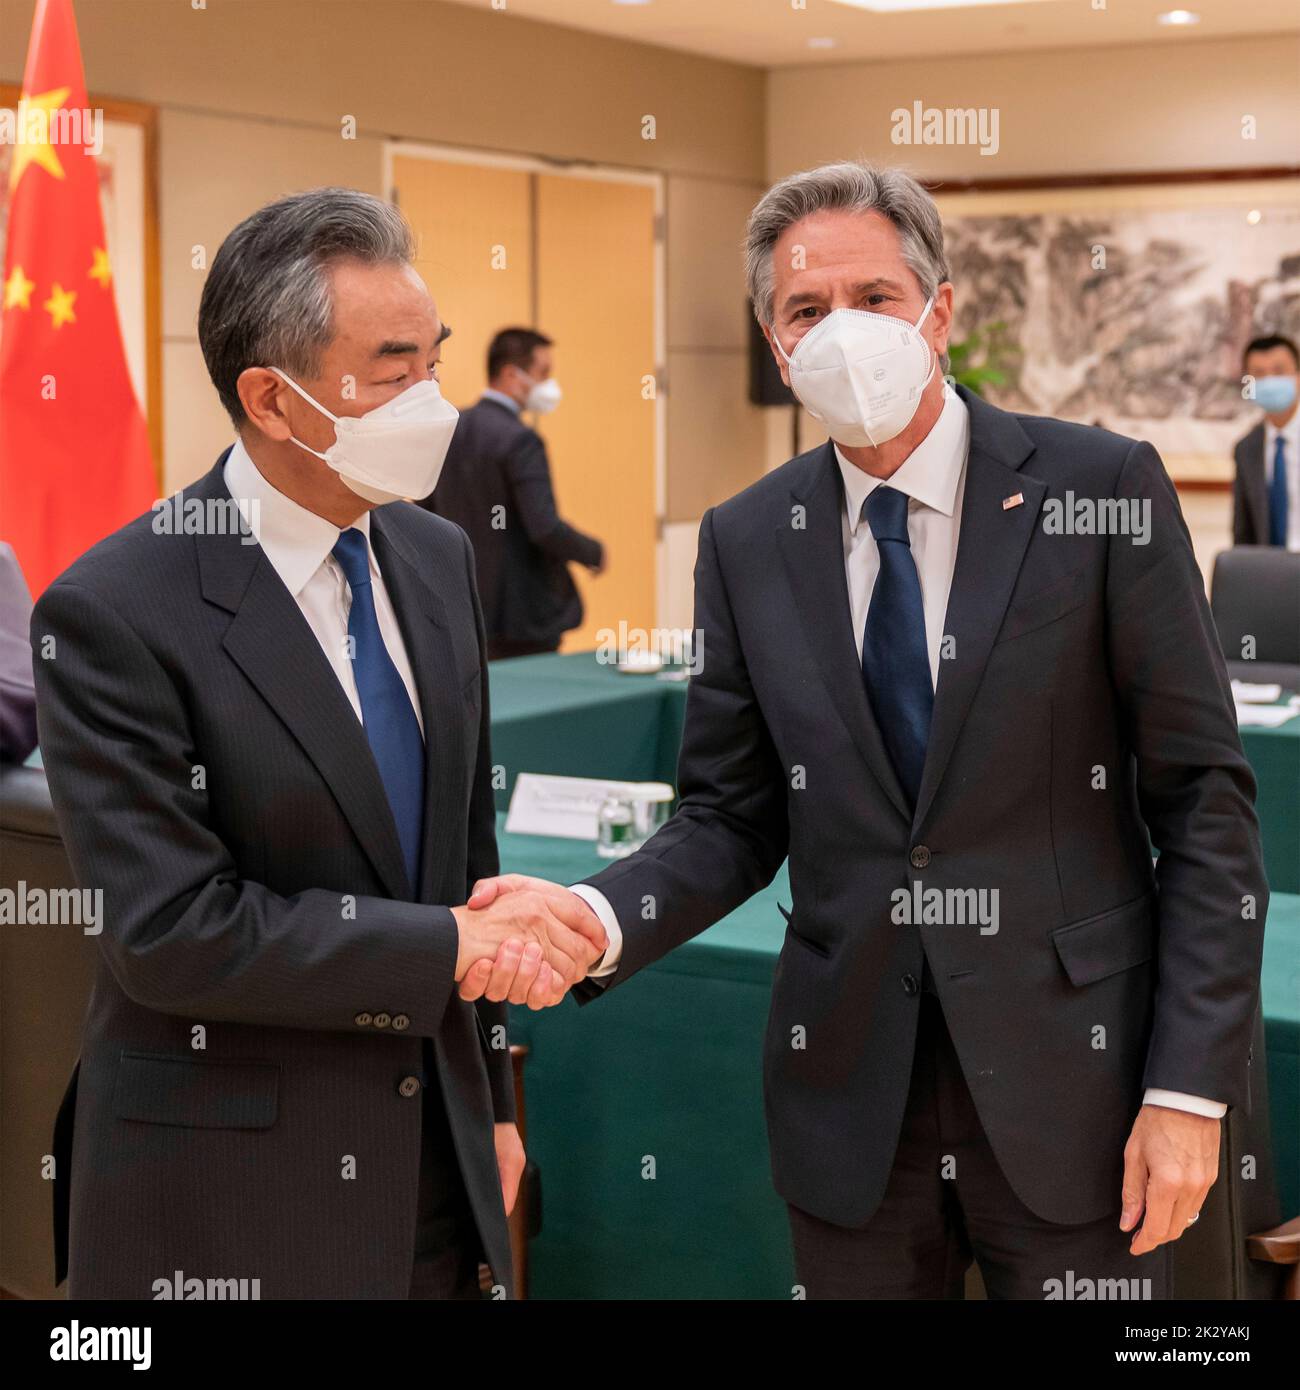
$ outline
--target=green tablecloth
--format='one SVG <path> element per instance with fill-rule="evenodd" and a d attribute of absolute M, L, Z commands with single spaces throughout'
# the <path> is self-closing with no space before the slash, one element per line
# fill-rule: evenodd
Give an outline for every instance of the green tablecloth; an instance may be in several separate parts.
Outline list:
<path fill-rule="evenodd" d="M 1257 806 L 1267 878 L 1273 891 L 1300 895 L 1300 715 L 1275 729 L 1248 727 L 1240 730 L 1244 750 L 1253 767 L 1258 783 Z"/>
<path fill-rule="evenodd" d="M 545 1013 L 513 1009 L 512 1036 L 531 1045 L 526 1077 L 530 1150 L 543 1172 L 544 1231 L 532 1247 L 534 1296 L 562 1298 L 788 1298 L 793 1277 L 785 1208 L 771 1188 L 761 1089 L 761 1047 L 773 972 L 785 929 L 775 903 L 791 904 L 784 867 L 772 885 L 719 924 L 600 1001 L 581 1009 L 570 1000 Z M 1275 1151 L 1285 1215 L 1300 1213 L 1300 896 L 1274 895 L 1268 923 L 1263 991 Z M 585 842 L 502 834 L 500 839 L 503 867 L 563 882 L 576 882 L 604 864 Z"/>
<path fill-rule="evenodd" d="M 506 773 L 497 791 L 497 809 L 507 808 L 516 777 L 520 771 L 576 776 L 675 783 L 677 753 L 680 746 L 686 683 L 645 675 L 626 675 L 596 661 L 593 652 L 516 658 L 492 663 L 490 670 L 493 763 Z"/>
<path fill-rule="evenodd" d="M 1300 895 L 1275 893 L 1271 897 L 1267 923 L 1261 993 L 1264 1016 L 1274 1153 L 1283 1220 L 1300 1215 Z"/>
<path fill-rule="evenodd" d="M 580 1009 L 571 999 L 544 1013 L 512 1009 L 512 1040 L 531 1044 L 526 1075 L 529 1151 L 542 1168 L 544 1231 L 531 1247 L 531 1294 L 549 1298 L 789 1298 L 793 1275 L 785 1208 L 771 1187 L 761 1088 L 761 1039 L 783 927 L 774 902 L 779 884 L 773 889 L 601 1001 Z M 569 883 L 603 865 L 588 843 L 500 833 L 502 867 Z"/>

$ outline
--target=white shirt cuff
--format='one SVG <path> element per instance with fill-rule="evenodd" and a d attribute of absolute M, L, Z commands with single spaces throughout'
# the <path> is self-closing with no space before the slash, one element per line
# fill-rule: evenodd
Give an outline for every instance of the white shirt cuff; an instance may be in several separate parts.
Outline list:
<path fill-rule="evenodd" d="M 1182 1110 L 1211 1118 L 1221 1118 L 1226 1112 L 1227 1108 L 1226 1104 L 1187 1094 L 1162 1089 L 1148 1088 L 1144 1096 L 1144 1104 Z"/>
<path fill-rule="evenodd" d="M 584 884 L 571 885 L 571 890 L 592 908 L 604 926 L 608 937 L 608 947 L 598 963 L 588 971 L 588 978 L 597 978 L 613 974 L 617 969 L 621 955 L 622 943 L 622 933 L 614 910 L 605 896 L 592 886 Z"/>

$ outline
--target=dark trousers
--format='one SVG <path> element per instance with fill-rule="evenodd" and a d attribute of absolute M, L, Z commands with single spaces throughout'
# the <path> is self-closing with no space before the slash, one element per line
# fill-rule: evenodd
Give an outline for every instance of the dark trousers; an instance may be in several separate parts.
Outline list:
<path fill-rule="evenodd" d="M 1114 1211 L 1095 1223 L 1061 1226 L 1036 1217 L 1015 1195 L 997 1163 L 975 1109 L 936 996 L 922 992 L 916 1051 L 898 1149 L 881 1207 L 861 1230 L 836 1226 L 790 1206 L 797 1281 L 812 1299 L 959 1299 L 972 1258 L 979 1266 L 989 1299 L 1097 1298 L 1164 1299 L 1169 1297 L 1169 1245 L 1135 1258 L 1127 1252 L 1132 1235 L 1119 1230 L 1120 1194 L 1117 1183 Z"/>
<path fill-rule="evenodd" d="M 431 1046 L 426 1042 L 424 1049 L 425 1086 L 422 1095 L 422 1126 L 415 1252 L 409 1299 L 479 1300 L 478 1266 L 482 1258 L 482 1246 L 459 1168 Z"/>

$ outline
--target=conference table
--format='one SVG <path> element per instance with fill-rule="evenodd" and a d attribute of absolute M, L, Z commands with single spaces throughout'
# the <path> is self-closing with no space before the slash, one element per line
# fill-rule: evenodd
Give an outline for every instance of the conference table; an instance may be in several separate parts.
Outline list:
<path fill-rule="evenodd" d="M 793 1279 L 785 1208 L 771 1187 L 761 1085 L 762 1035 L 785 924 L 776 905 L 792 902 L 785 866 L 771 885 L 718 924 L 594 1004 L 580 1007 L 571 999 L 544 1013 L 512 1009 L 512 1039 L 530 1046 L 526 1070 L 529 1150 L 542 1173 L 543 1230 L 530 1252 L 531 1294 L 556 1298 L 789 1298 Z M 673 782 L 685 700 L 684 683 L 618 673 L 586 653 L 514 659 L 492 665 L 493 757 L 506 773 L 498 798 L 502 813 L 519 771 Z M 1260 775 L 1261 820 L 1281 816 L 1281 834 L 1266 832 L 1274 890 L 1266 928 L 1263 1000 L 1275 1156 L 1284 1216 L 1300 1214 L 1300 870 L 1300 719 L 1274 730 L 1243 729 L 1243 742 Z M 507 833 L 498 813 L 502 868 L 570 884 L 607 865 L 587 841 Z M 1281 891 L 1276 875 L 1289 872 L 1290 892 Z M 1274 775 L 1279 762 L 1295 775 Z"/>
<path fill-rule="evenodd" d="M 640 781 L 663 781 L 674 785 L 688 682 L 651 676 L 625 674 L 585 652 L 519 658 L 492 663 L 490 689 L 494 762 L 506 771 L 497 792 L 497 809 L 506 809 L 518 771 Z M 1265 865 L 1270 888 L 1278 892 L 1300 894 L 1300 718 L 1300 714 L 1276 728 L 1243 727 L 1239 735 L 1258 782 L 1257 803 Z"/>

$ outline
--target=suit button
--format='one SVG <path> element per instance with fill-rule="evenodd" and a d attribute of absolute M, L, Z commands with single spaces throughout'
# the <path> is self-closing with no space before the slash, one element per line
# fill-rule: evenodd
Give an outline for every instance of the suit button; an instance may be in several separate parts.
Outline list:
<path fill-rule="evenodd" d="M 400 1095 L 407 1099 L 416 1095 L 421 1089 L 421 1084 L 418 1078 L 413 1076 L 407 1076 L 402 1079 L 397 1088 Z"/>
<path fill-rule="evenodd" d="M 927 846 L 919 845 L 912 848 L 909 858 L 912 867 L 919 870 L 927 867 L 931 859 L 931 853 Z"/>
<path fill-rule="evenodd" d="M 918 993 L 919 987 L 917 979 L 909 972 L 902 977 L 902 985 L 906 994 L 910 996 L 914 996 Z"/>
<path fill-rule="evenodd" d="M 373 1022 L 375 1027 L 383 1029 L 389 1027 L 392 1021 L 391 1015 L 385 1012 L 380 1012 L 374 1016 Z"/>
<path fill-rule="evenodd" d="M 357 1026 L 364 1027 L 371 1025 L 373 1021 L 373 1016 L 368 1012 L 363 1011 L 355 1015 L 354 1022 Z"/>
<path fill-rule="evenodd" d="M 398 1031 L 408 1029 L 410 1022 L 409 1017 L 404 1014 L 393 1015 L 392 1024 L 393 1029 Z"/>

